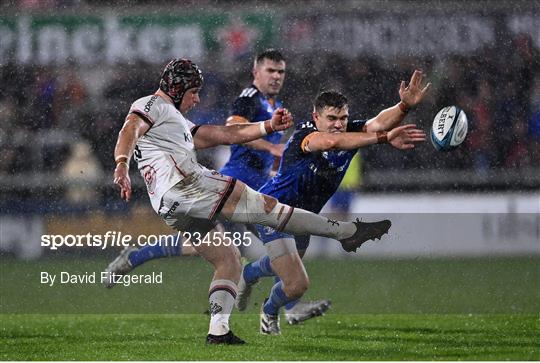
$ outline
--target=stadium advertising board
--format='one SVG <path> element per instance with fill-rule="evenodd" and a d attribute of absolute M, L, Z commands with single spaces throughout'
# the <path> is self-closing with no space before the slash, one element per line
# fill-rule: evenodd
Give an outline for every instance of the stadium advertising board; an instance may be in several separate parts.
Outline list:
<path fill-rule="evenodd" d="M 221 14 L 214 15 L 208 14 L 194 16 L 157 14 L 150 16 L 136 15 L 125 16 L 113 15 L 91 16 L 65 15 L 67 16 L 44 15 L 13 17 L 0 17 L 0 63 L 12 61 L 28 64 L 62 64 L 73 62 L 80 64 L 125 63 L 141 61 L 153 63 L 160 63 L 165 59 L 178 56 L 179 50 L 186 56 L 194 60 L 201 61 L 207 52 L 220 51 L 223 60 L 233 60 L 249 52 L 255 43 L 263 45 L 268 43 L 272 29 L 272 17 L 259 14 L 249 14 L 240 18 Z"/>
<path fill-rule="evenodd" d="M 367 54 L 380 57 L 428 55 L 439 57 L 451 54 L 469 54 L 501 40 L 501 35 L 513 36 L 518 33 L 528 33 L 534 41 L 536 46 L 540 49 L 540 17 L 533 14 L 517 14 L 504 16 L 469 13 L 454 13 L 450 15 L 434 12 L 420 17 L 412 13 L 349 13 L 328 15 L 292 16 L 284 23 L 287 24 L 284 35 L 291 48 L 300 53 L 305 52 L 320 51 L 337 52 L 349 58 Z"/>
<path fill-rule="evenodd" d="M 61 64 L 72 62 L 84 64 L 117 63 L 141 61 L 159 63 L 165 58 L 176 56 L 179 48 L 192 59 L 200 61 L 207 54 L 218 54 L 222 61 L 233 61 L 249 53 L 254 46 L 261 47 L 272 44 L 279 39 L 286 41 L 290 50 L 302 53 L 317 51 L 335 52 L 351 57 L 366 54 L 382 57 L 390 57 L 400 55 L 422 55 L 443 56 L 451 54 L 468 54 L 501 40 L 501 34 L 511 36 L 520 33 L 530 34 L 536 47 L 540 49 L 540 17 L 532 13 L 522 13 L 500 16 L 496 14 L 488 15 L 476 13 L 445 15 L 434 12 L 418 18 L 415 14 L 389 13 L 358 13 L 286 16 L 251 13 L 241 16 L 224 14 L 184 15 L 157 14 L 152 16 L 138 15 L 121 16 L 117 15 L 64 15 L 8 16 L 0 17 L 0 62 L 15 61 L 20 63 Z"/>
<path fill-rule="evenodd" d="M 524 255 L 540 255 L 540 196 L 536 194 L 515 194 L 509 193 L 496 195 L 452 194 L 442 195 L 417 194 L 397 196 L 359 196 L 355 199 L 351 208 L 358 217 L 368 221 L 389 218 L 392 222 L 391 232 L 382 243 L 366 243 L 362 248 L 362 253 L 354 257 L 406 257 Z M 312 238 L 313 242 L 309 252 L 311 257 L 332 255 L 337 256 L 346 256 L 340 249 L 322 238 Z"/>

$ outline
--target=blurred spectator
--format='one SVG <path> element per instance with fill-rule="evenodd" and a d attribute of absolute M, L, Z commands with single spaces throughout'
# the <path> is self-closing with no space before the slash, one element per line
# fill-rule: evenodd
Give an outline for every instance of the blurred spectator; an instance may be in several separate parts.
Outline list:
<path fill-rule="evenodd" d="M 483 48 L 475 54 L 462 54 L 439 58 L 429 57 L 400 57 L 390 60 L 377 59 L 369 55 L 351 58 L 331 53 L 303 54 L 290 59 L 283 95 L 297 122 L 311 119 L 311 100 L 322 89 L 338 88 L 349 96 L 354 112 L 350 117 L 361 119 L 375 116 L 376 110 L 395 104 L 399 82 L 409 74 L 413 67 L 420 67 L 434 86 L 428 102 L 410 114 L 407 120 L 428 130 L 436 112 L 444 106 L 457 105 L 464 109 L 469 119 L 469 134 L 464 144 L 452 153 L 438 153 L 427 143 L 403 155 L 388 148 L 366 148 L 363 152 L 366 170 L 433 169 L 447 168 L 485 173 L 493 169 L 536 167 L 540 166 L 540 57 L 529 36 L 507 34 L 506 40 Z M 0 149 L 0 175 L 25 173 L 54 172 L 51 168 L 65 158 L 65 148 L 61 140 L 46 147 L 40 138 L 50 132 L 69 135 L 68 142 L 73 143 L 82 138 L 89 142 L 99 169 L 110 170 L 115 166 L 112 157 L 115 136 L 122 125 L 131 100 L 155 91 L 159 77 L 154 65 L 138 63 L 109 65 L 105 73 L 102 67 L 84 68 L 84 78 L 77 65 L 57 66 L 30 65 L 9 63 L 0 65 Z M 222 124 L 229 105 L 246 81 L 251 62 L 241 60 L 227 66 L 209 56 L 202 67 L 205 77 L 202 103 L 187 116 L 196 123 Z M 237 31 L 235 26 L 222 28 L 224 36 L 230 37 Z M 203 155 L 211 167 L 215 153 L 209 152 Z M 235 51 L 235 57 L 251 50 L 239 46 Z M 22 1 L 20 6 L 31 7 L 40 2 Z M 101 79 L 90 86 L 84 80 Z M 53 1 L 48 4 L 62 4 L 62 1 Z M 241 39 L 238 44 L 250 43 Z"/>
<path fill-rule="evenodd" d="M 238 16 L 233 16 L 230 21 L 230 23 L 217 30 L 217 37 L 223 48 L 223 53 L 225 60 L 231 63 L 247 59 L 249 59 L 253 43 L 257 37 L 258 33 L 257 28 L 250 26 L 244 22 L 242 18 Z"/>
<path fill-rule="evenodd" d="M 531 166 L 531 156 L 527 147 L 529 143 L 529 139 L 527 137 L 527 121 L 517 116 L 512 120 L 512 134 L 514 142 L 509 146 L 507 155 L 505 161 L 505 166 L 511 168 L 519 168 Z"/>
<path fill-rule="evenodd" d="M 31 118 L 31 130 L 49 129 L 53 127 L 55 122 L 55 116 L 53 107 L 55 94 L 57 90 L 57 82 L 52 70 L 45 67 L 39 67 L 35 72 L 36 81 L 31 98 L 30 106 L 32 107 Z"/>
<path fill-rule="evenodd" d="M 469 133 L 466 144 L 468 148 L 472 158 L 473 167 L 478 171 L 485 171 L 490 168 L 494 160 L 493 152 L 494 141 L 493 143 L 494 136 L 493 129 L 494 125 L 493 118 L 493 91 L 490 83 L 486 80 L 482 80 L 478 86 L 478 92 L 473 102 L 470 116 L 472 121 L 469 126 Z"/>
<path fill-rule="evenodd" d="M 529 101 L 530 107 L 531 112 L 528 121 L 528 133 L 529 137 L 536 141 L 540 141 L 540 75 L 537 75 L 534 81 Z"/>
<path fill-rule="evenodd" d="M 98 193 L 96 184 L 103 174 L 102 170 L 97 160 L 93 155 L 90 145 L 84 141 L 80 141 L 72 145 L 71 155 L 62 169 L 62 175 L 68 183 L 66 190 L 66 200 L 71 204 L 83 203 L 87 205 L 96 204 L 98 201 Z"/>
<path fill-rule="evenodd" d="M 81 115 L 85 108 L 87 101 L 87 92 L 84 84 L 78 75 L 78 73 L 74 66 L 70 66 L 69 68 L 62 72 L 58 80 L 58 91 L 55 98 L 55 112 L 58 120 L 56 124 L 58 127 L 71 130 L 80 130 L 81 122 Z"/>

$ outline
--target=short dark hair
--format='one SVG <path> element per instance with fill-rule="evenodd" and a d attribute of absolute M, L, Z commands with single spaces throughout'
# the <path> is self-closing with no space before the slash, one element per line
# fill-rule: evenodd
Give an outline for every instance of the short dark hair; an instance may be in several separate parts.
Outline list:
<path fill-rule="evenodd" d="M 313 104 L 316 112 L 321 113 L 325 107 L 331 107 L 335 108 L 340 109 L 348 105 L 348 101 L 345 95 L 337 91 L 331 90 L 329 91 L 324 91 L 319 94 L 314 101 Z"/>
<path fill-rule="evenodd" d="M 273 48 L 269 48 L 257 54 L 255 61 L 256 64 L 260 64 L 265 60 L 263 59 L 268 59 L 275 62 L 285 61 L 285 59 L 282 54 L 279 50 Z"/>

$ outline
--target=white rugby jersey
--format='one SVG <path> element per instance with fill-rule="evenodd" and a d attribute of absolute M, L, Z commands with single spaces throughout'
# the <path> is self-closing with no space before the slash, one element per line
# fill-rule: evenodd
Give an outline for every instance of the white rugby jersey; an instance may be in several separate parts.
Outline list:
<path fill-rule="evenodd" d="M 151 95 L 136 100 L 132 105 L 129 112 L 137 115 L 152 127 L 137 141 L 134 153 L 134 158 L 138 164 L 138 168 L 145 182 L 152 206 L 158 213 L 162 197 L 169 189 L 189 175 L 206 169 L 198 164 L 194 148 L 192 130 L 197 126 L 187 119 L 168 101 L 157 95 Z"/>

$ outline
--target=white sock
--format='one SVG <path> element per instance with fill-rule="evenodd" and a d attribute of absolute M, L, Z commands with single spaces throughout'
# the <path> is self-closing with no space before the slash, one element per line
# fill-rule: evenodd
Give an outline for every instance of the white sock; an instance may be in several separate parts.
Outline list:
<path fill-rule="evenodd" d="M 230 280 L 221 279 L 212 281 L 209 292 L 209 299 L 211 316 L 209 330 L 209 334 L 216 335 L 223 335 L 229 332 L 229 318 L 233 308 L 237 292 L 237 287 L 235 283 Z"/>
<path fill-rule="evenodd" d="M 352 236 L 356 231 L 356 227 L 352 222 L 348 222 L 333 220 L 305 210 L 297 208 L 294 208 L 290 214 L 288 221 L 283 220 L 279 227 L 285 232 L 293 234 L 309 234 L 333 238 L 339 240 L 341 240 Z M 276 209 L 285 206 L 285 209 L 293 207 L 281 204 L 277 204 Z"/>
<path fill-rule="evenodd" d="M 274 198 L 257 192 L 246 186 L 236 206 L 234 213 L 230 218 L 233 222 L 259 224 L 271 227 L 277 230 L 298 235 L 316 235 L 341 240 L 352 236 L 356 231 L 356 227 L 352 222 L 348 222 L 333 220 L 299 208 L 294 208 L 288 205 L 281 203 Z"/>

